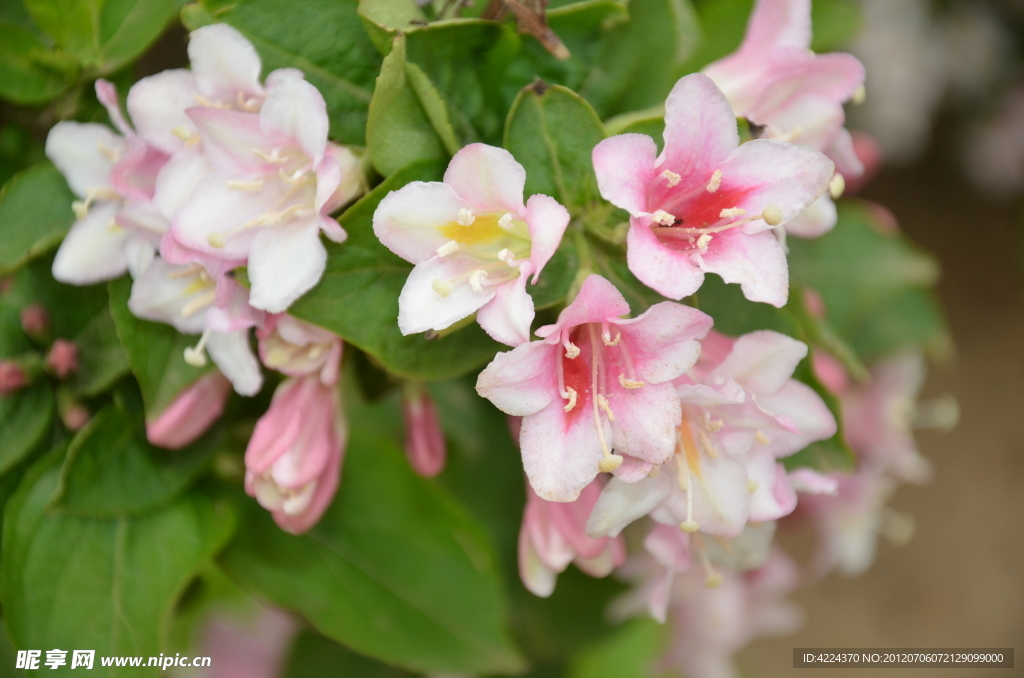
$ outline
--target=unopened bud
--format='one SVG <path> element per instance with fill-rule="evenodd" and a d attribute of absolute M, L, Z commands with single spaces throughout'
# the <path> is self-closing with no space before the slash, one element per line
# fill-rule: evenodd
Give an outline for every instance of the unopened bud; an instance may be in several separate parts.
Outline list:
<path fill-rule="evenodd" d="M 32 304 L 21 310 L 20 318 L 23 331 L 30 337 L 37 340 L 43 339 L 48 332 L 50 324 L 50 319 L 48 313 L 39 304 Z"/>
<path fill-rule="evenodd" d="M 8 361 L 0 361 L 0 396 L 6 396 L 26 386 L 28 382 L 24 371 L 18 364 Z"/>
<path fill-rule="evenodd" d="M 53 344 L 46 358 L 46 363 L 50 370 L 60 379 L 65 379 L 71 373 L 77 370 L 78 366 L 77 359 L 77 346 L 72 342 L 62 339 L 57 339 Z"/>

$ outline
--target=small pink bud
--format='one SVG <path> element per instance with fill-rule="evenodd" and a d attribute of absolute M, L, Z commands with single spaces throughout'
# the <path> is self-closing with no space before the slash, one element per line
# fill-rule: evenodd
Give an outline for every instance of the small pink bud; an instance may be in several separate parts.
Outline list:
<path fill-rule="evenodd" d="M 433 401 L 422 385 L 408 382 L 403 394 L 403 414 L 405 426 L 405 442 L 406 452 L 411 466 L 415 472 L 424 477 L 433 477 L 442 471 L 446 462 L 446 445 Z"/>
<path fill-rule="evenodd" d="M 86 408 L 78 404 L 73 404 L 65 410 L 61 412 L 61 417 L 64 424 L 70 431 L 76 431 L 82 428 L 90 419 L 90 414 Z"/>
<path fill-rule="evenodd" d="M 199 437 L 221 416 L 227 399 L 231 390 L 231 383 L 219 372 L 211 372 L 201 378 L 181 393 L 160 415 L 156 420 L 147 423 L 147 438 L 152 444 L 169 449 L 179 449 L 191 443 Z"/>
<path fill-rule="evenodd" d="M 826 306 L 823 298 L 817 291 L 810 288 L 805 288 L 804 293 L 804 302 L 807 309 L 813 317 L 820 319 L 824 319 L 827 312 Z"/>
<path fill-rule="evenodd" d="M 9 361 L 0 361 L 0 396 L 6 396 L 26 386 L 28 382 L 24 370 L 16 363 Z"/>
<path fill-rule="evenodd" d="M 835 395 L 841 395 L 845 393 L 849 385 L 849 375 L 841 363 L 832 355 L 820 349 L 816 349 L 813 354 L 812 365 L 815 374 L 824 386 Z"/>
<path fill-rule="evenodd" d="M 844 195 L 851 196 L 856 194 L 874 179 L 881 169 L 884 160 L 882 147 L 875 137 L 868 133 L 855 130 L 852 134 L 854 152 L 864 167 L 863 173 L 857 177 L 843 175 L 846 182 Z"/>
<path fill-rule="evenodd" d="M 78 368 L 77 357 L 77 346 L 72 342 L 62 339 L 57 339 L 53 344 L 46 359 L 46 364 L 60 379 L 64 379 Z"/>
<path fill-rule="evenodd" d="M 873 217 L 872 224 L 877 231 L 884 234 L 893 234 L 899 232 L 900 229 L 898 220 L 891 210 L 880 204 L 869 201 L 865 201 Z"/>
<path fill-rule="evenodd" d="M 39 338 L 44 337 L 49 329 L 50 323 L 50 319 L 48 313 L 39 304 L 32 304 L 22 309 L 20 316 L 21 324 L 24 331 L 27 335 L 33 338 Z"/>

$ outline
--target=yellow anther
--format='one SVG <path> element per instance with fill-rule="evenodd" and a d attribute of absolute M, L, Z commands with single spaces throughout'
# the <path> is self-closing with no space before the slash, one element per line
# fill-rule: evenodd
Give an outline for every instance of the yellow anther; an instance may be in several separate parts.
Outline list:
<path fill-rule="evenodd" d="M 568 412 L 572 410 L 576 405 L 577 401 L 577 392 L 571 386 L 566 388 L 568 403 L 564 407 L 564 411 Z"/>
<path fill-rule="evenodd" d="M 599 463 L 599 470 L 603 473 L 610 473 L 620 467 L 623 462 L 623 457 L 616 454 L 610 454 L 603 458 Z"/>
<path fill-rule="evenodd" d="M 675 217 L 664 210 L 657 210 L 652 215 L 652 220 L 664 226 L 672 226 L 675 222 Z"/>
<path fill-rule="evenodd" d="M 459 250 L 459 245 L 455 240 L 451 240 L 446 243 L 437 249 L 437 253 L 439 257 L 445 257 Z"/>
<path fill-rule="evenodd" d="M 442 297 L 445 298 L 449 296 L 453 289 L 453 285 L 450 281 L 439 278 L 435 278 L 431 283 L 433 291 Z"/>
<path fill-rule="evenodd" d="M 610 422 L 614 422 L 615 420 L 614 414 L 606 397 L 602 394 L 597 394 L 597 400 L 598 406 L 604 411 L 607 417 Z"/>
<path fill-rule="evenodd" d="M 722 173 L 720 169 L 716 169 L 713 174 L 706 188 L 707 191 L 712 193 L 716 192 L 719 188 L 721 184 L 722 177 Z"/>
<path fill-rule="evenodd" d="M 747 211 L 742 208 L 734 207 L 732 208 L 727 208 L 720 211 L 719 218 L 730 218 L 744 215 Z"/>
<path fill-rule="evenodd" d="M 249 192 L 255 192 L 261 190 L 264 186 L 264 179 L 257 179 L 249 181 L 241 180 L 227 180 L 226 185 L 227 189 Z"/>
<path fill-rule="evenodd" d="M 627 389 L 636 389 L 641 388 L 645 386 L 645 382 L 632 380 L 626 378 L 625 374 L 619 374 L 619 382 L 621 386 Z"/>
<path fill-rule="evenodd" d="M 763 445 L 769 445 L 771 442 L 771 440 L 763 431 L 759 430 L 755 433 L 755 440 L 759 443 Z"/>
<path fill-rule="evenodd" d="M 679 174 L 675 173 L 670 170 L 666 169 L 661 174 L 662 177 L 665 178 L 669 187 L 673 187 L 677 185 L 681 180 L 681 176 Z"/>
<path fill-rule="evenodd" d="M 839 199 L 845 191 L 846 184 L 845 179 L 842 174 L 836 172 L 833 176 L 828 185 L 829 192 L 833 200 Z"/>
<path fill-rule="evenodd" d="M 774 205 L 769 205 L 762 211 L 762 217 L 765 222 L 771 226 L 777 226 L 782 223 L 784 216 L 780 208 Z"/>

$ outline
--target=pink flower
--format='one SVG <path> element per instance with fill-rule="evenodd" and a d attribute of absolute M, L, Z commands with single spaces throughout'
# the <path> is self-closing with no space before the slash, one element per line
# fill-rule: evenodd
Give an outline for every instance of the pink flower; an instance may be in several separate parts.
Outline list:
<path fill-rule="evenodd" d="M 759 0 L 748 23 L 745 39 L 737 51 L 705 67 L 704 72 L 721 88 L 737 115 L 767 127 L 765 133 L 770 138 L 782 139 L 821 150 L 834 160 L 839 171 L 850 178 L 861 176 L 863 166 L 855 153 L 850 133 L 844 127 L 845 117 L 842 104 L 853 97 L 863 86 L 865 74 L 863 65 L 852 55 L 838 53 L 819 55 L 810 52 L 811 35 L 810 0 Z"/>
<path fill-rule="evenodd" d="M 548 597 L 553 593 L 557 577 L 573 561 L 581 570 L 593 577 L 604 577 L 626 560 L 625 540 L 620 537 L 591 538 L 585 533 L 584 524 L 600 494 L 602 484 L 596 479 L 583 489 L 578 499 L 572 502 L 563 503 L 544 501 L 527 485 L 527 501 L 519 537 L 519 572 L 525 587 L 537 596 Z"/>
<path fill-rule="evenodd" d="M 416 265 L 407 281 L 399 298 L 399 327 L 404 335 L 444 329 L 476 312 L 479 324 L 493 338 L 514 347 L 529 340 L 530 325 L 534 316 L 534 304 L 525 287 L 529 275 L 535 284 L 544 266 L 557 249 L 570 217 L 565 208 L 547 195 L 532 195 L 524 206 L 525 169 L 506 150 L 478 143 L 466 146 L 453 156 L 442 182 L 413 182 L 383 198 L 374 215 L 374 231 L 380 241 L 397 255 Z"/>
<path fill-rule="evenodd" d="M 0 396 L 7 396 L 24 387 L 28 384 L 27 378 L 23 369 L 16 363 L 12 361 L 0 360 Z"/>
<path fill-rule="evenodd" d="M 196 673 L 202 678 L 277 678 L 284 674 L 289 650 L 295 637 L 299 631 L 299 626 L 291 616 L 280 610 L 260 605 L 255 615 L 244 617 L 236 612 L 225 611 L 216 613 L 205 623 L 200 653 L 211 658 L 211 665 Z"/>
<path fill-rule="evenodd" d="M 756 140 L 740 145 L 734 115 L 724 95 L 706 75 L 693 74 L 679 80 L 666 102 L 665 149 L 659 157 L 654 140 L 643 134 L 623 134 L 604 140 L 593 150 L 593 161 L 601 194 L 609 201 L 631 213 L 627 257 L 630 270 L 649 287 L 676 300 L 698 291 L 706 272 L 718 273 L 726 282 L 739 283 L 748 299 L 784 306 L 788 296 L 788 272 L 784 251 L 771 229 L 789 221 L 822 195 L 834 173 L 833 163 L 816 150 L 772 140 Z"/>
<path fill-rule="evenodd" d="M 836 421 L 820 397 L 806 385 L 791 378 L 791 374 L 807 352 L 806 344 L 774 332 L 760 331 L 733 340 L 713 332 L 705 340 L 699 362 L 675 382 L 683 410 L 676 431 L 675 454 L 658 472 L 629 485 L 616 478 L 607 485 L 587 525 L 589 535 L 617 535 L 627 524 L 649 513 L 656 521 L 689 532 L 699 531 L 729 539 L 738 537 L 749 522 L 773 521 L 793 511 L 797 503 L 793 482 L 777 459 L 793 454 L 813 442 L 836 434 Z"/>
<path fill-rule="evenodd" d="M 78 369 L 77 352 L 77 346 L 72 342 L 62 339 L 55 340 L 48 353 L 46 359 L 46 363 L 50 370 L 60 379 L 64 379 Z"/>
<path fill-rule="evenodd" d="M 334 337 L 338 349 L 311 342 L 303 346 L 308 353 L 311 347 L 324 352 L 328 357 L 323 365 L 310 365 L 307 359 L 286 363 L 289 369 L 302 365 L 308 368 L 306 375 L 289 377 L 277 388 L 269 410 L 259 419 L 246 451 L 246 491 L 268 510 L 282 529 L 297 534 L 307 531 L 316 523 L 327 509 L 338 487 L 347 435 L 347 426 L 341 407 L 337 380 L 341 357 L 340 339 Z M 278 320 L 274 329 L 291 328 L 302 338 L 317 337 L 312 327 L 296 321 L 294 326 Z"/>
<path fill-rule="evenodd" d="M 445 440 L 433 401 L 424 387 L 413 382 L 406 382 L 403 392 L 402 409 L 405 427 L 405 450 L 411 466 L 415 472 L 424 477 L 432 477 L 438 474 L 444 469 L 447 453 Z"/>
<path fill-rule="evenodd" d="M 292 377 L 318 375 L 324 385 L 333 387 L 338 381 L 342 349 L 342 339 L 333 333 L 285 314 L 269 315 L 257 331 L 260 357 L 264 365 Z"/>
<path fill-rule="evenodd" d="M 221 374 L 215 371 L 205 375 L 179 394 L 171 404 L 154 420 L 146 423 L 147 437 L 151 444 L 170 449 L 179 449 L 198 439 L 222 414 L 231 389 L 231 383 Z"/>
<path fill-rule="evenodd" d="M 679 400 L 670 382 L 694 364 L 699 351 L 698 341 L 710 330 L 711 318 L 695 309 L 668 301 L 657 304 L 636 319 L 620 319 L 630 308 L 611 282 L 592 274 L 584 283 L 576 299 L 560 314 L 556 324 L 539 328 L 535 334 L 543 338 L 498 355 L 479 377 L 476 390 L 507 414 L 523 417 L 520 440 L 525 470 L 534 490 L 543 500 L 573 502 L 599 472 L 614 472 L 630 481 L 644 477 L 652 465 L 666 463 L 672 456 L 680 413 Z"/>

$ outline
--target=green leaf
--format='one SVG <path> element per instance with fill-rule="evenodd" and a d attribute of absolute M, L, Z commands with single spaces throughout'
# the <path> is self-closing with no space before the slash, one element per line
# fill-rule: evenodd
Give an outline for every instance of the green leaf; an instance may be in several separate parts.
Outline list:
<path fill-rule="evenodd" d="M 773 330 L 800 339 L 801 333 L 799 325 L 786 308 L 780 309 L 769 304 L 749 301 L 745 298 L 739 284 L 725 284 L 719 276 L 714 274 L 705 276 L 705 281 L 696 294 L 700 310 L 712 316 L 715 330 L 731 336 L 737 336 L 759 330 Z"/>
<path fill-rule="evenodd" d="M 417 161 L 430 160 L 446 160 L 454 151 L 454 133 L 448 120 L 444 103 L 425 75 L 416 68 L 409 69 L 405 59 L 405 36 L 400 34 L 394 38 L 392 50 L 384 60 L 369 109 L 366 137 L 371 160 L 376 170 L 384 176 L 389 176 L 399 169 Z"/>
<path fill-rule="evenodd" d="M 685 65 L 685 71 L 696 72 L 708 64 L 735 51 L 739 46 L 744 36 L 748 20 L 753 8 L 754 0 L 706 0 L 695 5 L 701 32 L 701 36 L 697 46 Z"/>
<path fill-rule="evenodd" d="M 124 670 L 100 667 L 99 656 L 122 655 L 157 656 L 170 622 L 176 600 L 192 578 L 227 541 L 235 524 L 229 504 L 198 494 L 188 495 L 165 509 L 138 519 L 96 520 L 49 512 L 47 508 L 60 476 L 59 449 L 33 466 L 6 507 L 0 571 L 0 591 L 4 605 L 4 616 L 13 644 L 18 648 L 95 649 L 98 656 L 93 670 L 102 676 L 123 675 Z M 157 675 L 157 669 L 141 669 L 133 675 Z"/>
<path fill-rule="evenodd" d="M 255 595 L 301 614 L 321 633 L 361 654 L 415 671 L 465 673 L 506 673 L 521 669 L 522 662 L 502 627 L 505 605 L 493 550 L 481 528 L 432 484 L 414 474 L 396 444 L 363 426 L 354 427 L 346 458 L 344 480 L 333 503 L 317 526 L 304 536 L 292 536 L 278 529 L 266 512 L 250 499 L 243 500 L 243 528 L 220 560 L 227 571 Z"/>
<path fill-rule="evenodd" d="M 836 229 L 814 240 L 789 239 L 790 269 L 793 282 L 810 287 L 820 293 L 825 302 L 828 322 L 855 350 L 861 359 L 868 362 L 887 353 L 910 347 L 923 348 L 935 357 L 945 357 L 952 348 L 948 330 L 937 303 L 929 291 L 937 283 L 939 268 L 935 260 L 897 231 L 889 230 L 879 223 L 867 205 L 859 201 L 845 200 L 839 203 L 839 217 Z"/>
<path fill-rule="evenodd" d="M 51 163 L 42 163 L 18 173 L 0 191 L 0 275 L 6 275 L 36 257 L 56 247 L 74 220 L 71 205 L 74 198 L 60 172 Z"/>
<path fill-rule="evenodd" d="M 99 46 L 99 22 L 104 3 L 103 0 L 80 0 L 73 2 L 61 2 L 53 0 L 21 0 L 23 4 L 38 27 L 54 40 L 57 46 L 74 54 L 80 62 L 93 64 Z"/>
<path fill-rule="evenodd" d="M 575 657 L 567 674 L 567 678 L 621 678 L 625 676 L 632 678 L 653 678 L 664 675 L 654 668 L 665 648 L 666 640 L 666 627 L 649 618 L 630 620 L 607 639 Z"/>
<path fill-rule="evenodd" d="M 5 22 L 0 22 L 0 98 L 22 105 L 37 105 L 47 103 L 71 84 L 71 74 L 50 68 L 36 58 L 46 50 L 45 45 L 28 29 Z"/>
<path fill-rule="evenodd" d="M 52 502 L 55 509 L 61 512 L 92 518 L 128 517 L 142 514 L 169 503 L 184 491 L 207 465 L 222 440 L 221 431 L 216 429 L 193 444 L 179 450 L 166 450 L 148 444 L 143 424 L 115 405 L 107 405 L 72 440 L 61 473 L 61 482 Z"/>
<path fill-rule="evenodd" d="M 555 198 L 573 212 L 599 199 L 591 157 L 593 149 L 605 136 L 603 125 L 591 106 L 577 94 L 562 86 L 548 86 L 540 81 L 522 91 L 513 104 L 506 124 L 504 145 L 526 169 L 526 195 L 541 193 Z"/>
<path fill-rule="evenodd" d="M 413 180 L 439 180 L 442 174 L 442 166 L 430 163 L 419 163 L 399 170 L 346 211 L 339 220 L 350 236 L 340 245 L 329 244 L 327 266 L 322 280 L 312 291 L 297 301 L 289 310 L 292 315 L 330 330 L 375 358 L 389 371 L 398 376 L 426 380 L 450 378 L 463 374 L 488 362 L 502 346 L 487 336 L 475 323 L 441 338 L 428 341 L 421 335 L 402 336 L 397 326 L 398 297 L 412 266 L 389 251 L 373 234 L 372 216 L 381 198 Z"/>
<path fill-rule="evenodd" d="M 8 472 L 27 456 L 36 445 L 42 441 L 50 426 L 54 411 L 54 399 L 49 384 L 44 380 L 32 386 L 0 398 L 0 476 Z"/>
<path fill-rule="evenodd" d="M 813 38 L 811 49 L 818 53 L 841 50 L 859 33 L 863 22 L 860 8 L 857 3 L 850 0 L 813 0 L 811 11 Z"/>
<path fill-rule="evenodd" d="M 94 396 L 108 389 L 112 384 L 130 371 L 125 353 L 119 342 L 114 324 L 108 307 L 103 307 L 74 339 L 77 350 L 78 367 L 71 381 L 71 386 L 74 393 L 82 398 Z"/>
<path fill-rule="evenodd" d="M 294 643 L 283 674 L 284 678 L 348 678 L 357 676 L 361 678 L 413 678 L 413 674 L 359 655 L 317 633 L 307 630 L 301 633 Z"/>
<path fill-rule="evenodd" d="M 119 340 L 132 370 L 139 384 L 145 404 L 146 419 L 152 421 L 170 405 L 179 394 L 207 372 L 215 368 L 210 364 L 201 368 L 193 367 L 184 362 L 184 349 L 197 342 L 195 337 L 178 333 L 173 327 L 136 318 L 129 310 L 127 304 L 131 292 L 132 282 L 129 278 L 122 278 L 109 283 L 110 310 Z"/>
<path fill-rule="evenodd" d="M 310 83 L 317 87 L 327 103 L 331 138 L 341 143 L 363 145 L 368 112 L 375 77 L 380 70 L 381 60 L 356 13 L 360 3 L 355 0 L 211 0 L 203 0 L 195 5 L 187 5 L 181 16 L 189 30 L 216 21 L 228 23 L 243 33 L 254 45 L 262 58 L 265 74 L 276 68 L 293 67 L 302 70 Z"/>
<path fill-rule="evenodd" d="M 185 0 L 105 0 L 98 28 L 101 46 L 98 53 L 102 73 L 112 73 L 142 54 L 161 34 L 167 26 L 178 14 Z"/>
<path fill-rule="evenodd" d="M 531 295 L 536 310 L 547 308 L 558 304 L 565 300 L 576 277 L 579 266 L 577 253 L 568 241 L 563 240 L 563 244 L 555 253 L 545 266 L 536 284 L 526 284 L 526 290 Z"/>

